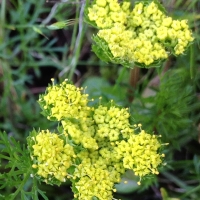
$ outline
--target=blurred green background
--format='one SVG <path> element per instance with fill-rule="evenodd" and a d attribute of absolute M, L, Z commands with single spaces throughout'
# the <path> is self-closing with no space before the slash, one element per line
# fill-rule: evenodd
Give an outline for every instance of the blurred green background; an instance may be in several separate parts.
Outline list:
<path fill-rule="evenodd" d="M 185 54 L 177 58 L 172 56 L 159 68 L 142 69 L 136 68 L 134 70 L 126 69 L 121 66 L 105 63 L 97 58 L 91 50 L 91 36 L 96 33 L 95 29 L 85 24 L 83 20 L 83 12 L 85 1 L 72 0 L 48 1 L 42 0 L 38 1 L 32 0 L 0 0 L 0 130 L 15 138 L 22 143 L 26 143 L 26 138 L 32 129 L 55 129 L 57 125 L 43 118 L 37 101 L 40 93 L 44 92 L 53 77 L 59 82 L 67 78 L 72 80 L 76 86 L 87 86 L 86 91 L 91 97 L 97 99 L 93 103 L 99 102 L 98 98 L 102 96 L 102 102 L 107 102 L 113 98 L 119 105 L 130 107 L 131 119 L 134 123 L 142 123 L 145 130 L 162 135 L 162 143 L 170 143 L 164 150 L 166 156 L 165 161 L 167 165 L 159 170 L 161 175 L 145 179 L 140 186 L 136 185 L 137 180 L 132 172 L 127 172 L 124 176 L 122 182 L 117 187 L 115 197 L 124 200 L 179 200 L 198 200 L 200 195 L 200 63 L 200 0 L 177 0 L 161 1 L 170 15 L 176 19 L 187 19 L 195 38 L 194 43 L 190 46 Z M 41 184 L 40 188 L 45 191 L 50 200 L 69 200 L 74 198 L 70 188 L 70 183 L 65 183 L 60 187 Z M 47 27 L 54 23 L 73 19 L 64 29 L 51 30 Z M 9 194 L 13 189 L 0 190 L 0 194 Z M 0 174 L 5 172 L 4 166 L 0 165 Z M 26 186 L 27 192 L 31 186 L 31 179 Z M 128 184 L 123 184 L 124 180 L 128 180 Z"/>

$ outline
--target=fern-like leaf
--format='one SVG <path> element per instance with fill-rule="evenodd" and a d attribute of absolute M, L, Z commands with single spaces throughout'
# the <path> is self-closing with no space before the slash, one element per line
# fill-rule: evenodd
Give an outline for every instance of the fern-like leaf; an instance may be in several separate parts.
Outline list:
<path fill-rule="evenodd" d="M 38 189 L 37 182 L 36 178 L 34 177 L 33 172 L 31 160 L 29 151 L 26 147 L 25 145 L 20 145 L 20 143 L 16 141 L 13 137 L 9 137 L 5 132 L 0 132 L 0 159 L 1 171 L 3 171 L 4 172 L 0 174 L 0 189 L 4 189 L 5 188 L 6 190 L 13 191 L 13 193 L 7 194 L 1 194 L 0 198 L 2 197 L 3 199 L 8 200 L 13 200 L 17 198 L 21 195 L 21 200 L 25 200 L 30 199 L 31 196 L 33 200 L 38 200 L 38 194 L 39 194 L 46 200 L 48 199 L 42 191 Z M 33 183 L 33 187 L 31 187 L 30 191 L 25 191 L 24 187 L 31 178 L 32 176 Z"/>

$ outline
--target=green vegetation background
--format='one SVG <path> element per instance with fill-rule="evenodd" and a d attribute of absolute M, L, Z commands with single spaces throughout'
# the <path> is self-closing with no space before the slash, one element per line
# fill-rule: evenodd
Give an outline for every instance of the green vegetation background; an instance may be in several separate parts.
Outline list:
<path fill-rule="evenodd" d="M 44 92 L 52 77 L 59 81 L 69 78 L 78 86 L 87 86 L 86 92 L 97 101 L 91 103 L 98 103 L 98 99 L 101 95 L 103 103 L 113 99 L 119 104 L 130 108 L 132 119 L 135 123 L 142 123 L 144 129 L 162 135 L 162 143 L 169 143 L 165 150 L 167 165 L 162 168 L 159 176 L 147 179 L 138 187 L 133 172 L 127 172 L 122 180 L 128 180 L 128 184 L 119 183 L 115 197 L 124 200 L 162 200 L 182 199 L 187 200 L 198 200 L 200 193 L 200 69 L 200 0 L 176 0 L 162 1 L 170 16 L 179 19 L 187 19 L 194 34 L 195 40 L 184 56 L 177 57 L 170 57 L 160 68 L 142 69 L 131 70 L 99 60 L 91 50 L 91 37 L 96 31 L 82 21 L 84 1 L 72 0 L 65 1 L 25 0 L 0 0 L 0 130 L 6 132 L 9 138 L 13 137 L 22 144 L 26 142 L 26 138 L 32 129 L 55 129 L 56 125 L 43 117 L 40 113 L 41 111 L 37 102 L 39 94 Z M 50 200 L 69 200 L 73 198 L 69 183 L 65 183 L 60 187 L 40 184 L 39 188 L 44 191 Z M 67 21 L 68 25 L 64 29 L 56 30 L 51 30 L 48 26 L 56 22 L 73 19 L 75 21 Z M 19 185 L 11 186 L 0 190 L 0 199 L 16 190 Z M 0 183 L 4 184 L 1 175 L 9 171 L 12 167 L 5 169 L 6 162 L 2 160 L 0 167 Z M 24 191 L 30 191 L 33 183 L 30 177 L 24 187 Z M 2 151 L 6 146 L 0 145 Z M 23 198 L 17 195 L 16 200 Z M 10 150 L 15 151 L 15 147 Z"/>

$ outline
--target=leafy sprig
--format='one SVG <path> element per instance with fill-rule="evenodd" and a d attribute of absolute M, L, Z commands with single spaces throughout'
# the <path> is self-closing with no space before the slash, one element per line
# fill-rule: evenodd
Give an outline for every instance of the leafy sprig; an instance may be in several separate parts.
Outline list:
<path fill-rule="evenodd" d="M 1 166 L 5 169 L 4 173 L 0 174 L 0 190 L 4 189 L 4 188 L 12 190 L 13 192 L 9 194 L 1 195 L 0 197 L 4 198 L 6 200 L 13 200 L 20 196 L 21 196 L 21 200 L 27 200 L 28 197 L 32 197 L 33 200 L 38 200 L 38 194 L 39 194 L 46 200 L 48 199 L 44 193 L 44 192 L 39 189 L 38 187 L 38 183 L 34 175 L 32 170 L 30 154 L 26 146 L 24 145 L 21 146 L 20 142 L 16 141 L 13 137 L 9 137 L 5 132 L 0 132 L 0 143 L 1 147 L 0 156 L 0 162 Z M 27 183 L 32 177 L 32 186 L 29 192 L 25 190 L 25 186 Z"/>

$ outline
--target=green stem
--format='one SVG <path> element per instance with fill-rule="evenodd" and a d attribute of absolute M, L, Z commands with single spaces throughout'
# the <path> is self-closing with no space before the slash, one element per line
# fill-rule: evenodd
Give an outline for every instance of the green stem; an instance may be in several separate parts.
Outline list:
<path fill-rule="evenodd" d="M 6 7 L 6 0 L 2 0 L 1 7 L 1 8 L 0 23 L 1 21 L 0 25 L 1 23 L 0 32 L 0 43 L 2 43 L 4 39 L 4 32 L 3 28 L 5 23 Z"/>
<path fill-rule="evenodd" d="M 78 23 L 75 23 L 73 30 L 72 36 L 72 40 L 70 41 L 72 41 L 70 47 L 70 52 L 72 50 L 75 45 L 76 38 L 76 34 L 78 29 Z M 78 5 L 76 8 L 76 13 L 75 20 L 78 20 L 79 16 L 79 11 L 78 13 L 79 7 Z"/>
<path fill-rule="evenodd" d="M 140 68 L 139 68 L 136 66 L 134 66 L 134 68 L 130 70 L 129 86 L 128 94 L 129 98 L 129 102 L 131 103 L 134 99 L 134 90 L 136 89 L 139 79 Z"/>
<path fill-rule="evenodd" d="M 83 17 L 85 4 L 82 4 L 81 7 L 79 17 L 79 32 L 75 43 L 74 56 L 72 58 L 71 62 L 71 66 L 69 74 L 69 80 L 72 80 L 72 78 L 76 69 L 77 64 L 80 54 L 81 48 L 86 27 L 83 21 Z"/>
<path fill-rule="evenodd" d="M 43 25 L 34 25 L 30 24 L 20 25 L 15 24 L 17 25 L 4 25 L 5 28 L 13 30 L 21 28 L 20 29 L 24 28 L 22 29 L 24 29 L 36 27 L 37 28 L 44 28 L 47 26 Z"/>
<path fill-rule="evenodd" d="M 190 47 L 190 75 L 192 80 L 194 77 L 195 72 L 194 74 L 195 70 L 194 59 L 195 61 L 194 56 L 194 45 L 193 43 Z"/>
<path fill-rule="evenodd" d="M 114 86 L 113 90 L 116 90 L 121 82 L 122 82 L 124 74 L 125 74 L 126 70 L 126 69 L 124 66 L 121 71 L 119 76 L 118 77 Z"/>
<path fill-rule="evenodd" d="M 76 50 L 76 52 L 74 58 L 72 58 L 72 62 L 73 60 L 74 62 L 73 61 L 72 64 L 69 75 L 69 78 L 71 81 L 74 74 L 77 64 L 78 60 L 80 55 L 81 49 L 83 38 L 84 33 L 85 31 L 85 27 L 83 31 L 82 29 L 81 35 L 80 38 L 81 36 L 79 44 Z"/>

